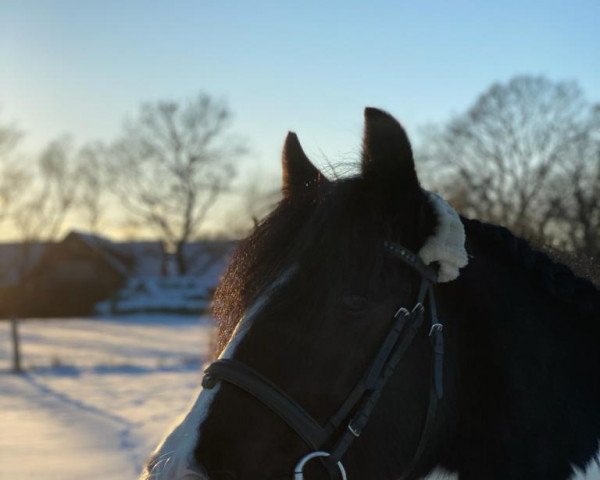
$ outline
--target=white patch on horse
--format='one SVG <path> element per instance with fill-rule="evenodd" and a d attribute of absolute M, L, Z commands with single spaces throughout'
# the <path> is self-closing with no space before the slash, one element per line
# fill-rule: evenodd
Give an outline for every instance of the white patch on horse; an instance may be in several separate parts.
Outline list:
<path fill-rule="evenodd" d="M 421 258 L 426 265 L 437 261 L 440 265 L 438 282 L 449 282 L 458 278 L 460 269 L 467 265 L 468 258 L 465 246 L 466 237 L 463 225 L 457 212 L 440 196 L 431 192 L 426 192 L 437 216 L 438 222 L 433 236 L 429 237 L 419 252 Z"/>
<path fill-rule="evenodd" d="M 209 390 L 201 389 L 195 401 L 185 416 L 157 448 L 153 456 L 150 471 L 143 473 L 140 480 L 167 480 L 204 479 L 203 474 L 194 469 L 194 450 L 199 439 L 201 426 L 207 417 L 213 400 L 220 388 L 219 384 Z M 285 272 L 269 286 L 265 290 L 247 311 L 237 325 L 228 343 L 219 358 L 232 358 L 236 349 L 249 330 L 253 319 L 265 306 L 275 290 L 286 283 L 294 272 L 296 267 L 292 267 Z"/>
<path fill-rule="evenodd" d="M 150 471 L 143 474 L 140 480 L 158 480 L 167 479 L 172 480 L 188 478 L 203 479 L 202 475 L 190 468 L 194 447 L 196 443 L 198 426 L 207 418 L 210 406 L 220 387 L 218 384 L 216 387 L 210 390 L 201 389 L 197 398 L 185 416 L 177 426 L 163 441 L 156 450 L 151 463 Z"/>

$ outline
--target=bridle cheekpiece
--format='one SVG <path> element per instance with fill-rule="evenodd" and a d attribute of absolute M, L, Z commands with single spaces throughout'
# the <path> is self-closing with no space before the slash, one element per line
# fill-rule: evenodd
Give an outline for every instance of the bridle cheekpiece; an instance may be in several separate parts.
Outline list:
<path fill-rule="evenodd" d="M 427 310 L 429 321 L 429 335 L 431 339 L 433 360 L 432 377 L 427 415 L 418 446 L 411 462 L 401 479 L 405 479 L 414 472 L 432 436 L 439 402 L 443 395 L 444 324 L 438 317 L 433 287 L 438 281 L 438 275 L 435 269 L 425 264 L 419 256 L 396 242 L 385 242 L 384 246 L 393 256 L 399 259 L 418 273 L 421 279 L 416 305 L 410 311 L 402 307 L 396 311 L 390 330 L 365 373 L 337 411 L 324 426 L 319 423 L 299 404 L 276 385 L 257 371 L 240 361 L 233 359 L 220 359 L 214 362 L 205 370 L 202 385 L 205 389 L 213 388 L 217 382 L 226 382 L 247 392 L 280 417 L 313 450 L 298 461 L 293 473 L 294 480 L 304 480 L 303 470 L 306 464 L 315 458 L 320 459 L 332 479 L 338 477 L 346 480 L 346 473 L 342 462 L 342 458 L 354 440 L 360 436 L 387 383 L 392 376 L 401 359 L 412 343 L 421 327 Z"/>

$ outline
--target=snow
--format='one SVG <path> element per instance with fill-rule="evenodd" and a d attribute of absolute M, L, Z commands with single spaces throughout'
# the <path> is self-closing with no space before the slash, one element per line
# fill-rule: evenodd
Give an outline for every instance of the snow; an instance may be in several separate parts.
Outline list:
<path fill-rule="evenodd" d="M 209 317 L 140 315 L 109 318 L 61 320 L 29 320 L 21 323 L 24 363 L 29 373 L 19 376 L 10 374 L 9 323 L 0 322 L 0 480 L 40 479 L 49 480 L 133 480 L 137 478 L 146 459 L 178 417 L 187 411 L 190 403 L 198 394 L 201 366 L 211 348 L 214 329 Z M 578 479 L 600 480 L 600 472 L 596 467 L 592 473 Z"/>
<path fill-rule="evenodd" d="M 111 298 L 98 303 L 95 307 L 95 312 L 101 315 L 114 314 L 149 313 L 167 313 L 198 314 L 208 308 L 213 291 L 218 281 L 218 276 L 211 271 L 205 276 L 142 277 L 133 277 L 128 279 L 124 287 Z"/>
<path fill-rule="evenodd" d="M 210 349 L 212 325 L 208 319 L 180 316 L 138 316 L 118 319 L 37 320 L 24 322 L 21 326 L 24 362 L 29 371 L 24 377 L 6 373 L 10 363 L 8 323 L 0 323 L 0 479 L 52 479 L 59 480 L 102 479 L 121 480 L 137 478 L 145 460 L 177 417 L 185 411 L 190 400 L 196 395 L 200 382 L 201 363 Z"/>
<path fill-rule="evenodd" d="M 159 313 L 198 314 L 207 310 L 213 293 L 226 266 L 231 251 L 234 244 L 229 241 L 215 241 L 194 243 L 187 245 L 185 251 L 186 255 L 194 256 L 190 263 L 190 272 L 186 275 L 134 275 L 128 278 L 124 286 L 110 298 L 98 303 L 95 307 L 95 312 L 101 315 L 143 313 Z M 170 269 L 174 270 L 173 260 L 170 256 Z M 138 266 L 143 266 L 144 262 L 140 261 Z M 141 244 L 139 250 L 143 249 Z"/>
<path fill-rule="evenodd" d="M 2 420 L 2 432 L 0 436 L 0 478 L 7 479 L 38 478 L 116 478 L 128 472 L 131 479 L 135 474 L 132 468 L 139 460 L 128 451 L 127 425 L 115 416 L 88 406 L 48 387 L 31 376 L 20 378 L 11 376 L 3 379 Z M 75 420 L 86 428 L 73 428 L 69 425 Z"/>

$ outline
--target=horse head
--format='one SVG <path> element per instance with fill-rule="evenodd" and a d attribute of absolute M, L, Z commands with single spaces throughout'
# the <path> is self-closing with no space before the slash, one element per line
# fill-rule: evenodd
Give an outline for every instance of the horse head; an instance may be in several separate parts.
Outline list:
<path fill-rule="evenodd" d="M 423 299 L 436 279 L 451 280 L 466 262 L 462 225 L 453 211 L 438 198 L 421 189 L 415 168 L 411 146 L 403 128 L 391 115 L 377 109 L 366 108 L 361 174 L 330 182 L 306 156 L 295 134 L 289 132 L 283 150 L 283 198 L 275 210 L 239 245 L 215 295 L 214 312 L 219 324 L 219 359 L 187 417 L 164 441 L 147 467 L 146 478 L 181 480 L 185 477 L 216 480 L 290 478 L 300 459 L 306 459 L 301 472 L 309 479 L 332 478 L 331 465 L 306 457 L 313 451 L 335 452 L 349 478 L 392 478 L 406 472 L 420 446 L 428 418 L 435 358 L 431 340 L 432 326 L 421 318 L 432 314 Z M 296 416 L 326 431 L 321 437 L 304 432 L 285 416 Z M 368 410 L 368 422 L 349 434 L 349 420 L 364 412 Z M 377 387 L 377 399 L 369 408 L 363 406 Z M 395 353 L 412 326 L 411 341 L 404 340 L 402 355 Z M 427 451 L 434 449 L 434 435 L 429 432 Z M 454 342 L 451 327 L 446 333 L 446 344 Z M 451 230 L 440 243 L 439 234 L 443 228 Z M 389 370 L 391 355 L 396 355 L 391 375 Z M 448 245 L 458 243 L 458 256 Z M 343 451 L 339 445 L 346 438 Z"/>

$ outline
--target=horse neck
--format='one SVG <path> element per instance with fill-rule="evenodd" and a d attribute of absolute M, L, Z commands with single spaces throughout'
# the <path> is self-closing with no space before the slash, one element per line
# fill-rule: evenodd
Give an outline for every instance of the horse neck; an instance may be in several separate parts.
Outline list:
<path fill-rule="evenodd" d="M 480 241 L 473 233 L 469 239 L 471 260 L 457 281 L 440 287 L 438 296 L 452 329 L 448 339 L 450 377 L 447 381 L 449 392 L 446 408 L 448 431 L 453 431 L 452 446 L 441 453 L 448 457 L 448 465 L 456 468 L 457 463 L 476 460 L 464 458 L 466 450 L 481 452 L 481 442 L 486 442 L 486 451 L 508 452 L 510 441 L 543 448 L 546 456 L 564 457 L 564 462 L 580 464 L 594 455 L 600 433 L 600 371 L 597 367 L 600 363 L 600 345 L 599 311 L 582 315 L 576 307 L 577 296 L 570 301 L 557 295 L 542 277 L 537 279 L 531 267 L 496 251 L 486 240 Z M 522 454 L 541 455 L 533 449 Z M 546 435 L 542 442 L 535 436 Z"/>

